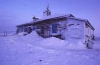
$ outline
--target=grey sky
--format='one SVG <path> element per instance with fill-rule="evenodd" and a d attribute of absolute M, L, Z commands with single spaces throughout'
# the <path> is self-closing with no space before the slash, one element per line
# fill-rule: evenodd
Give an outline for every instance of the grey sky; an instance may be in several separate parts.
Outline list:
<path fill-rule="evenodd" d="M 15 30 L 15 26 L 19 24 L 25 23 L 26 22 L 30 22 L 32 20 L 32 16 L 34 15 L 38 17 L 40 17 L 44 14 L 42 14 L 45 9 L 47 4 L 47 0 L 0 0 L 0 31 L 8 30 L 10 31 Z M 100 32 L 99 28 L 100 22 L 99 23 L 100 19 L 100 12 L 99 14 L 100 10 L 100 0 L 48 0 L 48 1 L 50 5 L 50 9 L 52 13 L 52 14 L 59 13 L 63 13 L 72 14 L 76 17 L 86 19 L 88 19 L 92 25 L 93 25 L 96 30 L 95 29 L 96 34 L 98 32 Z"/>

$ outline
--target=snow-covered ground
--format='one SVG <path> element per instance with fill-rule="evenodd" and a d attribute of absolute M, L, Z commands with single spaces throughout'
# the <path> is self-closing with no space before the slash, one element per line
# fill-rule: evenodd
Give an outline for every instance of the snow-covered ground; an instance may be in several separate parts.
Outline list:
<path fill-rule="evenodd" d="M 100 63 L 100 37 L 96 37 L 94 41 L 93 42 L 94 44 L 93 49 L 86 49 L 84 45 L 80 42 L 76 44 L 73 44 L 66 41 L 62 40 L 59 39 L 54 37 L 43 39 L 42 37 L 38 36 L 39 35 L 35 32 L 32 32 L 31 34 L 24 36 L 18 35 L 20 36 L 12 36 L 0 37 L 0 65 L 99 65 Z"/>

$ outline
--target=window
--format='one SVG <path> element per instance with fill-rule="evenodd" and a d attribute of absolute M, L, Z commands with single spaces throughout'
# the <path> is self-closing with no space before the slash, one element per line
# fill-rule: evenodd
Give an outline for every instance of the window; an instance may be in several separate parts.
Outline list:
<path fill-rule="evenodd" d="M 52 33 L 57 33 L 57 24 L 55 23 L 53 24 L 52 25 Z"/>
<path fill-rule="evenodd" d="M 73 24 L 69 24 L 69 26 L 75 25 Z"/>

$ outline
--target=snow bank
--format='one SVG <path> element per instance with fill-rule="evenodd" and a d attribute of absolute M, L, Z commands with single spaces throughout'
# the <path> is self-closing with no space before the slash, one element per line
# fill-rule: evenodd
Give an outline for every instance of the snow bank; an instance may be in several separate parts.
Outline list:
<path fill-rule="evenodd" d="M 32 31 L 31 33 L 25 36 L 22 36 L 21 39 L 26 41 L 23 41 L 29 43 L 27 46 L 30 47 L 35 46 L 33 45 L 44 47 L 42 48 L 56 49 L 85 49 L 86 48 L 84 44 L 83 43 L 79 41 L 80 42 L 76 44 L 72 43 L 67 42 L 69 41 L 59 39 L 59 38 L 54 37 L 46 38 L 42 38 L 42 37 L 38 35 L 36 31 Z M 25 33 L 23 32 L 21 33 L 19 34 L 21 34 Z"/>
<path fill-rule="evenodd" d="M 74 50 L 79 49 L 86 49 L 86 47 L 83 43 L 79 41 L 77 44 L 70 43 L 67 45 L 67 49 L 76 49 Z"/>
<path fill-rule="evenodd" d="M 44 39 L 42 37 L 38 35 L 36 31 L 32 31 L 31 33 L 27 35 L 22 37 L 23 41 L 24 39 L 28 44 L 29 42 L 28 46 L 31 45 L 31 46 L 38 45 L 39 45 L 39 42 Z"/>
<path fill-rule="evenodd" d="M 76 44 L 72 43 L 67 42 L 69 41 L 59 39 L 54 37 L 50 37 L 52 38 L 43 39 L 45 40 L 40 41 L 39 45 L 40 43 L 40 45 L 50 49 L 54 48 L 52 49 L 86 49 L 85 45 L 81 42 L 80 41 Z"/>
<path fill-rule="evenodd" d="M 42 38 L 42 37 L 38 35 L 36 31 L 33 31 L 29 34 L 25 36 L 28 37 L 35 39 L 38 38 Z"/>
<path fill-rule="evenodd" d="M 22 36 L 22 39 L 27 39 L 24 41 L 35 41 L 35 42 L 41 39 L 44 39 L 42 37 L 38 35 L 36 31 L 33 31 L 29 34 L 28 34 L 25 32 L 20 33 L 17 35 L 21 35 L 26 34 L 28 35 Z"/>
<path fill-rule="evenodd" d="M 100 44 L 94 44 L 93 48 L 97 50 L 100 50 Z"/>
<path fill-rule="evenodd" d="M 53 37 L 45 39 L 40 42 L 41 45 L 49 48 L 58 48 L 56 49 L 61 48 L 65 48 L 65 46 L 69 43 L 67 41 L 61 40 L 57 38 Z"/>
<path fill-rule="evenodd" d="M 93 42 L 93 49 L 100 50 L 100 36 L 99 38 L 100 35 L 99 34 L 95 36 L 95 40 Z"/>
<path fill-rule="evenodd" d="M 27 35 L 29 33 L 25 32 L 22 32 L 18 33 L 18 35 Z"/>

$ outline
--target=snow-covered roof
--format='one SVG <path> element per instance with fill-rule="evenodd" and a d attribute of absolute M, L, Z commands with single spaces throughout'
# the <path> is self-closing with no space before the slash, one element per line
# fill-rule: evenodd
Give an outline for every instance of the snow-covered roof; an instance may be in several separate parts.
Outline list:
<path fill-rule="evenodd" d="M 43 16 L 40 20 L 53 18 L 60 17 L 68 16 L 66 17 L 68 17 L 72 15 L 73 14 L 57 14 L 56 12 L 56 14 L 48 16 Z"/>
<path fill-rule="evenodd" d="M 53 19 L 57 19 L 67 17 L 75 17 L 71 14 L 53 14 L 55 15 L 44 16 L 39 19 L 40 20 L 32 21 L 32 22 L 19 25 L 17 27 L 24 26 L 27 25 L 25 26 L 30 25 L 41 22 L 42 21 Z"/>
<path fill-rule="evenodd" d="M 73 19 L 80 20 L 85 22 L 94 30 L 95 30 L 93 26 L 91 25 L 87 19 L 83 19 L 74 17 L 72 14 L 53 14 L 55 15 L 44 16 L 39 19 L 40 20 L 32 21 L 32 22 L 19 25 L 16 27 L 25 26 L 34 25 L 34 24 L 42 22 L 47 20 L 56 19 L 67 17 Z"/>
<path fill-rule="evenodd" d="M 87 19 L 84 19 L 75 17 L 71 17 L 69 18 L 79 20 L 83 21 L 87 21 Z"/>

